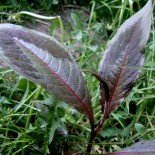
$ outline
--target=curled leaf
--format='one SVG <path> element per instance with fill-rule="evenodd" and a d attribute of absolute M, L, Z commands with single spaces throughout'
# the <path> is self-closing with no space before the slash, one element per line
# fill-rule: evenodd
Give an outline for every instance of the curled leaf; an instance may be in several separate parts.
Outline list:
<path fill-rule="evenodd" d="M 32 30 L 25 28 L 21 26 L 10 24 L 0 24 L 0 57 L 12 68 L 20 74 L 24 75 L 26 77 L 30 80 L 42 86 L 50 92 L 52 92 L 58 97 L 74 107 L 79 111 L 84 114 L 89 118 L 92 123 L 94 122 L 93 115 L 89 93 L 81 72 L 78 66 L 71 55 L 65 50 L 63 46 L 51 37 L 42 33 Z"/>
<path fill-rule="evenodd" d="M 107 108 L 109 112 L 114 108 L 115 108 L 118 103 L 123 100 L 123 99 L 129 91 L 132 88 L 133 84 L 138 77 L 140 71 L 140 67 L 143 65 L 144 59 L 144 48 L 149 37 L 151 24 L 152 10 L 152 0 L 149 0 L 145 6 L 138 12 L 123 23 L 119 29 L 116 34 L 108 44 L 107 48 L 99 66 L 99 74 L 104 81 L 108 84 L 109 90 L 109 98 L 108 102 L 105 107 L 106 108 Z M 102 89 L 102 93 L 101 100 L 103 105 L 105 101 L 105 90 Z"/>

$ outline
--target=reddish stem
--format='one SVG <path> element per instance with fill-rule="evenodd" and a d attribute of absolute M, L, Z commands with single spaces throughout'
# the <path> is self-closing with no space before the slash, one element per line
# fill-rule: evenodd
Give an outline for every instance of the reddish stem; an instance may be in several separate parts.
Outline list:
<path fill-rule="evenodd" d="M 95 138 L 99 132 L 102 128 L 104 123 L 108 117 L 109 115 L 109 113 L 104 113 L 106 114 L 103 114 L 101 119 L 96 128 L 93 127 L 91 131 L 90 139 L 87 147 L 86 155 L 89 155 L 91 152 L 93 142 Z"/>
<path fill-rule="evenodd" d="M 99 123 L 98 123 L 96 128 L 94 128 L 94 126 L 91 122 L 91 128 L 92 126 L 91 130 L 89 142 L 87 146 L 86 155 L 89 155 L 91 152 L 93 142 L 95 138 L 99 132 L 102 128 L 104 123 L 108 117 L 110 112 L 109 109 L 109 88 L 107 84 L 97 73 L 93 72 L 91 72 L 94 77 L 95 75 L 96 79 L 98 79 L 100 82 L 100 86 L 101 92 L 100 90 L 101 101 L 100 99 L 101 106 L 101 110 L 103 114 L 101 119 Z M 105 100 L 104 98 L 105 95 Z"/>

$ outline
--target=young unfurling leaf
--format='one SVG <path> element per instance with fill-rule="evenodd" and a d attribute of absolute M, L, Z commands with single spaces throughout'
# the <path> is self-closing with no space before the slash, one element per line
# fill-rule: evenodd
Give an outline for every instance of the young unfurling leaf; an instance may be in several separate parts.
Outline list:
<path fill-rule="evenodd" d="M 124 22 L 117 32 L 116 34 L 108 44 L 107 48 L 99 66 L 99 74 L 104 81 L 106 81 L 107 84 L 109 88 L 109 95 L 108 102 L 106 101 L 105 103 L 105 91 L 102 87 L 101 93 L 102 91 L 101 101 L 102 101 L 101 105 L 105 104 L 105 108 L 107 109 L 108 113 L 115 108 L 118 103 L 123 100 L 123 99 L 132 87 L 133 83 L 134 83 L 138 76 L 140 71 L 140 67 L 143 65 L 144 59 L 144 53 L 145 49 L 144 49 L 147 41 L 149 37 L 151 24 L 152 10 L 152 0 L 149 0 L 147 3 L 141 10 Z"/>
<path fill-rule="evenodd" d="M 80 70 L 78 66 L 70 54 L 66 51 L 62 45 L 55 40 L 49 36 L 39 32 L 25 28 L 21 26 L 10 24 L 0 24 L 0 58 L 6 62 L 9 66 L 19 73 L 23 75 L 32 81 L 42 86 L 50 92 L 52 92 L 61 99 L 68 103 L 72 105 L 79 111 L 87 116 L 90 120 L 93 125 L 94 122 L 93 115 L 89 93 Z"/>

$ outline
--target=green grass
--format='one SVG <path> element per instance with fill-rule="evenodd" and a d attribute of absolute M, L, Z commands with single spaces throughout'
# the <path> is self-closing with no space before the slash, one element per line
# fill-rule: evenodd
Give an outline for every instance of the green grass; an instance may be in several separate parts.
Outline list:
<path fill-rule="evenodd" d="M 86 146 L 88 142 L 90 131 L 90 126 L 87 118 L 63 102 L 59 100 L 52 95 L 47 93 L 44 89 L 39 86 L 18 75 L 9 68 L 0 69 L 0 153 L 3 155 L 18 155 L 34 154 L 32 155 L 53 153 L 53 155 L 57 155 L 61 154 L 70 155 L 77 152 L 85 152 Z M 63 22 L 65 31 L 65 40 L 64 45 L 72 51 L 83 72 L 86 81 L 92 97 L 92 104 L 96 123 L 101 117 L 101 113 L 98 99 L 99 97 L 99 83 L 90 73 L 83 71 L 89 69 L 97 71 L 99 62 L 101 60 L 103 52 L 108 41 L 115 33 L 120 25 L 135 11 L 139 10 L 144 4 L 137 1 L 132 4 L 125 0 L 123 4 L 119 1 L 114 0 L 110 2 L 106 0 L 94 1 L 88 6 L 81 7 L 81 9 L 72 9 L 67 12 L 67 20 L 64 18 Z M 150 140 L 155 138 L 155 79 L 155 25 L 153 21 L 150 38 L 147 44 L 146 51 L 146 58 L 145 63 L 141 70 L 142 70 L 140 78 L 136 82 L 134 87 L 123 103 L 112 113 L 104 125 L 102 130 L 97 137 L 93 146 L 93 154 L 102 154 L 108 152 L 120 150 L 120 149 L 130 145 L 142 139 Z M 43 3 L 34 1 L 33 5 L 23 1 L 18 2 L 6 0 L 8 1 L 1 3 L 0 12 L 1 22 L 11 22 L 24 25 L 30 25 L 34 27 L 37 23 L 36 18 L 25 16 L 21 16 L 17 19 L 11 19 L 10 21 L 11 14 L 16 13 L 23 10 L 23 7 L 27 11 L 44 15 L 60 15 L 59 9 L 53 13 L 52 10 L 49 3 Z M 59 29 L 58 26 L 57 21 L 49 21 L 51 25 L 55 23 L 55 26 L 50 26 L 48 31 L 53 33 Z M 42 20 L 38 23 L 43 22 L 49 24 L 47 21 Z M 82 10 L 88 10 L 89 14 L 86 13 Z M 57 9 L 60 5 L 58 2 Z M 68 3 L 65 7 L 69 7 Z M 16 5 L 15 9 L 12 5 Z M 39 3 L 38 7 L 35 5 Z M 106 16 L 108 12 L 109 17 Z"/>

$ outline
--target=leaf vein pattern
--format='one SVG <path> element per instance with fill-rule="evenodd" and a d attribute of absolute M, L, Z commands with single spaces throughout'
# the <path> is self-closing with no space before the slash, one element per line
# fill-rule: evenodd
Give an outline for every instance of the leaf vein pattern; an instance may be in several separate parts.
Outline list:
<path fill-rule="evenodd" d="M 45 63 L 47 62 L 44 62 L 38 55 L 37 56 L 35 52 L 31 50 L 26 46 L 24 44 L 22 40 L 22 42 L 17 38 L 14 40 L 16 41 L 29 50 L 30 50 L 33 55 L 38 58 L 38 59 L 41 63 L 42 64 L 45 66 L 47 66 L 48 69 L 62 82 L 60 83 L 64 83 L 63 84 L 67 89 L 68 87 L 68 91 L 69 90 L 72 95 L 73 93 L 73 95 L 75 98 L 82 106 L 88 115 L 92 122 L 93 122 L 93 117 L 91 113 L 83 102 L 83 100 L 77 95 L 79 94 L 76 94 L 74 90 L 62 79 L 58 73 L 58 72 L 60 65 L 57 66 L 59 66 L 57 70 L 56 71 L 54 70 L 50 67 L 48 67 L 50 66 Z M 58 62 L 60 63 L 59 60 Z"/>

